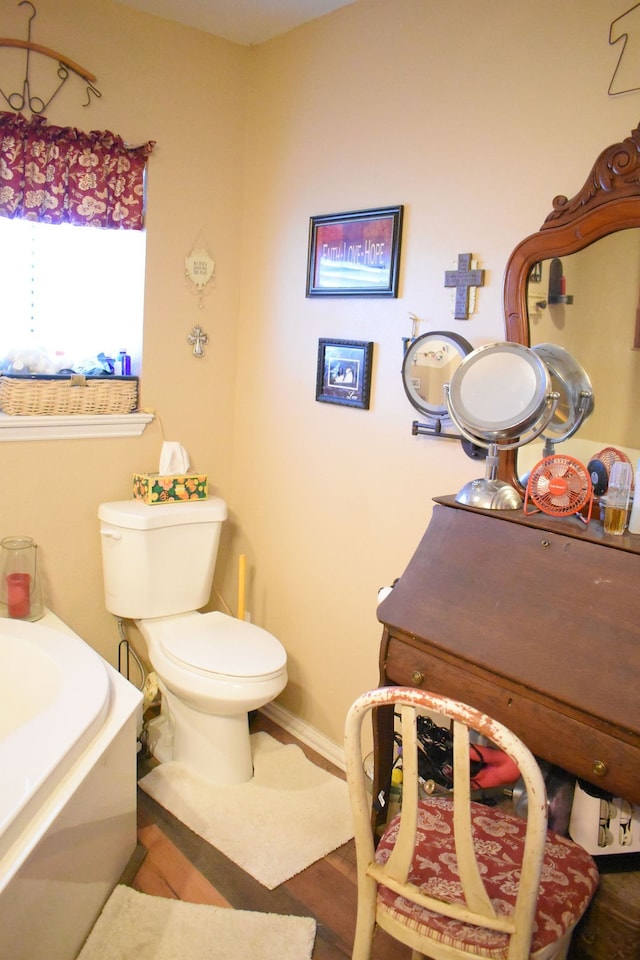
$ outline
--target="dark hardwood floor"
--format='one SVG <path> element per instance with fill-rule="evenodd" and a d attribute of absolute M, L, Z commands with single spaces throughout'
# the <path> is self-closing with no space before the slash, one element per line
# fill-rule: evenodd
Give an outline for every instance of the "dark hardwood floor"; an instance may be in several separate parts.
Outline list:
<path fill-rule="evenodd" d="M 138 849 L 122 881 L 145 893 L 192 902 L 260 912 L 313 917 L 318 924 L 312 960 L 350 960 L 356 915 L 356 872 L 354 842 L 350 841 L 278 887 L 270 891 L 208 843 L 190 830 L 143 791 L 138 789 Z M 282 743 L 297 743 L 313 763 L 343 779 L 345 773 L 258 712 L 252 717 L 251 732 L 265 731 Z M 410 960 L 411 951 L 378 929 L 371 960 Z M 139 755 L 137 776 L 142 777 L 156 764 L 152 758 Z M 574 947 L 569 950 L 569 960 L 583 960 L 591 954 Z"/>
<path fill-rule="evenodd" d="M 128 882 L 137 889 L 148 894 L 259 912 L 313 917 L 318 923 L 313 960 L 344 960 L 351 957 L 356 911 L 355 851 L 351 841 L 273 890 L 267 889 L 209 844 L 191 831 L 143 791 L 138 789 L 138 818 L 139 860 Z M 283 743 L 297 743 L 314 763 L 342 778 L 344 773 L 259 713 L 252 718 L 252 731 L 264 730 Z M 372 960 L 410 960 L 410 951 L 383 932 L 377 931 Z M 148 758 L 139 757 L 139 777 L 143 776 L 154 762 Z"/>

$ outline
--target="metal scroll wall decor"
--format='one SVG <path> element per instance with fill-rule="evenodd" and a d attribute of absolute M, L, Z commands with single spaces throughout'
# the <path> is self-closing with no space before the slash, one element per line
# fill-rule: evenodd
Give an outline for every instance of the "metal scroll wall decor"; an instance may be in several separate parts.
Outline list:
<path fill-rule="evenodd" d="M 609 86 L 608 93 L 611 97 L 640 90 L 640 68 L 638 64 L 638 45 L 640 41 L 640 2 L 629 9 L 611 23 L 609 37 L 609 44 L 614 45 L 622 41 L 619 58 Z"/>
<path fill-rule="evenodd" d="M 0 86 L 0 95 L 11 109 L 18 112 L 28 109 L 34 114 L 42 114 L 64 86 L 69 77 L 73 73 L 86 83 L 87 101 L 81 105 L 90 106 L 92 94 L 99 98 L 101 94 L 95 85 L 96 77 L 86 69 L 64 55 L 46 46 L 32 41 L 32 25 L 37 15 L 36 7 L 28 0 L 20 0 L 18 7 L 28 7 L 30 11 L 27 26 L 27 39 L 0 38 L 0 48 L 17 48 L 25 51 L 25 73 L 21 92 L 17 91 L 8 93 Z M 57 61 L 57 76 L 59 83 L 46 100 L 32 92 L 30 70 L 32 53 L 39 54 Z"/>

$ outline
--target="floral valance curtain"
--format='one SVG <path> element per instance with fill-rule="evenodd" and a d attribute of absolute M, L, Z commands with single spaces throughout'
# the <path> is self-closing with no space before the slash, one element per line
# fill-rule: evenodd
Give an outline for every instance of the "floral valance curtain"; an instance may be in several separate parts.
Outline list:
<path fill-rule="evenodd" d="M 141 229 L 144 225 L 144 176 L 147 159 L 156 144 L 152 141 L 137 147 L 127 147 L 121 138 L 108 131 L 84 133 L 76 129 L 53 126 L 43 116 L 34 116 L 28 121 L 23 115 L 0 111 L 0 216 L 52 223 L 66 223 L 116 229 Z"/>

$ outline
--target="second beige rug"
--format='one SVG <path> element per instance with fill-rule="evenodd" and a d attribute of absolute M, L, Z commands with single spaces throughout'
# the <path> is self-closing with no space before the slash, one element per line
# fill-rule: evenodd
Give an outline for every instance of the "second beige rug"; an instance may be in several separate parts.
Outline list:
<path fill-rule="evenodd" d="M 311 960 L 317 925 L 312 918 L 259 913 L 191 903 L 147 895 L 124 886 L 117 886 L 105 906 L 79 955 L 78 960 L 210 960 L 215 957 L 226 960 L 246 960 L 253 957 L 262 960 Z"/>
<path fill-rule="evenodd" d="M 254 762 L 254 778 L 247 783 L 222 787 L 212 786 L 176 762 L 161 764 L 139 782 L 140 787 L 185 824 L 268 888 L 272 889 L 348 841 L 353 835 L 347 784 L 311 763 L 296 745 L 283 745 L 267 734 L 260 732 L 251 737 Z"/>

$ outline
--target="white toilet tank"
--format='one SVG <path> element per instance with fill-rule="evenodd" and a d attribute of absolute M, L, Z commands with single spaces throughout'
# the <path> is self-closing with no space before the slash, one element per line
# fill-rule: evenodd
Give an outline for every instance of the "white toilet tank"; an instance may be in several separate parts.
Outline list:
<path fill-rule="evenodd" d="M 227 515 L 226 504 L 222 499 L 214 497 L 206 500 L 156 505 L 149 505 L 135 499 L 101 504 L 99 510 L 106 609 L 117 616 L 130 619 L 149 619 L 196 611 L 209 601 L 222 525 Z"/>

